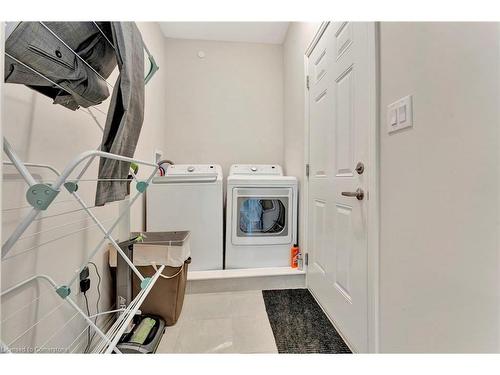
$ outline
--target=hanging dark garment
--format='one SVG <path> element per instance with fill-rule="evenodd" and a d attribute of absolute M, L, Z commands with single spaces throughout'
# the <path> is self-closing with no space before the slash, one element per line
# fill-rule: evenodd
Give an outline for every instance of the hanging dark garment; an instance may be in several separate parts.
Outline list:
<path fill-rule="evenodd" d="M 144 52 L 141 34 L 134 22 L 111 22 L 113 41 L 115 46 L 120 74 L 114 87 L 103 136 L 101 150 L 122 156 L 133 157 L 142 127 L 144 115 L 144 94 L 145 90 L 144 75 Z M 98 181 L 95 204 L 99 206 L 105 203 L 124 199 L 127 194 L 127 181 Z M 98 179 L 126 179 L 129 174 L 130 163 L 104 158 L 100 159 Z"/>
<path fill-rule="evenodd" d="M 15 59 L 5 56 L 5 82 L 23 84 L 53 99 L 55 104 L 59 104 L 73 110 L 83 107 L 88 107 L 99 104 L 109 97 L 108 85 L 105 81 L 115 68 L 117 63 L 114 49 L 93 22 L 20 22 L 9 35 L 5 43 L 5 51 Z M 111 38 L 110 22 L 97 22 L 100 29 Z"/>

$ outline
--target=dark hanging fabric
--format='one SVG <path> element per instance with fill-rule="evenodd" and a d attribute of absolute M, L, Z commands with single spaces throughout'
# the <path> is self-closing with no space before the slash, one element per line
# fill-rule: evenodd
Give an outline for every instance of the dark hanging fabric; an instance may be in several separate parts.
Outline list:
<path fill-rule="evenodd" d="M 122 156 L 133 157 L 142 127 L 144 115 L 144 53 L 142 37 L 135 23 L 131 22 L 112 22 L 111 26 L 120 74 L 114 87 L 103 136 L 101 150 Z M 127 181 L 98 181 L 95 204 L 99 206 L 105 203 L 124 199 L 127 194 Z M 100 159 L 98 179 L 126 179 L 129 174 L 130 163 L 104 158 Z"/>
<path fill-rule="evenodd" d="M 59 104 L 73 110 L 83 107 L 88 107 L 99 104 L 110 96 L 108 87 L 104 79 L 108 78 L 117 65 L 115 51 L 93 22 L 43 22 L 47 27 L 61 39 L 64 43 L 59 40 L 39 22 L 20 22 L 8 37 L 5 43 L 5 51 L 12 56 L 49 79 L 50 81 L 9 57 L 5 56 L 5 82 L 23 84 L 53 99 L 55 104 Z M 109 22 L 97 22 L 100 28 L 111 40 L 111 30 Z M 63 90 L 49 81 L 57 83 Z M 82 59 L 89 63 L 89 67 Z M 76 56 L 75 51 L 80 57 Z"/>

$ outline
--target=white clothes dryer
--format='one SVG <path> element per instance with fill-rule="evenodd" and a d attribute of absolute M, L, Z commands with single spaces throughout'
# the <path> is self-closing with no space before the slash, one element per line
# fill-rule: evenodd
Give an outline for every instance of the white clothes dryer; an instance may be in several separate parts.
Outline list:
<path fill-rule="evenodd" d="M 278 165 L 232 165 L 227 182 L 226 219 L 226 237 L 225 268 L 231 269 L 240 268 L 285 267 L 290 265 L 290 249 L 297 241 L 297 206 L 298 198 L 297 177 L 283 176 L 282 168 Z"/>

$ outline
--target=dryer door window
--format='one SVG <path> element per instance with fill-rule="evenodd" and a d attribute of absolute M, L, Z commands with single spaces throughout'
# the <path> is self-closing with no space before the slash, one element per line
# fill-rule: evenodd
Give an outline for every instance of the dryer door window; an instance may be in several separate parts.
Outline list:
<path fill-rule="evenodd" d="M 279 188 L 250 187 L 246 188 L 233 188 L 232 223 L 231 222 L 232 231 L 232 242 L 236 245 L 259 245 L 290 244 L 292 240 L 291 231 L 291 227 L 293 220 L 292 204 L 293 200 L 292 189 L 287 187 Z"/>
<path fill-rule="evenodd" d="M 288 232 L 287 218 L 288 208 L 288 197 L 274 198 L 240 198 L 238 200 L 238 237 L 259 236 L 287 236 Z"/>

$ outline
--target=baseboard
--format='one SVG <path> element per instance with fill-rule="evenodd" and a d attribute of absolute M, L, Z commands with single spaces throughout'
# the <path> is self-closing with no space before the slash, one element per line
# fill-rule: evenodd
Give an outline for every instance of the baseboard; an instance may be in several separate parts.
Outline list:
<path fill-rule="evenodd" d="M 288 275 L 293 276 L 303 274 L 305 274 L 305 271 L 291 268 L 292 267 L 266 267 L 264 268 L 232 269 L 199 271 L 189 271 L 187 277 L 188 280 L 200 280 L 223 279 L 249 278 L 254 277 L 277 276 L 286 276 Z"/>
<path fill-rule="evenodd" d="M 188 279 L 186 291 L 187 294 L 209 293 L 230 292 L 254 290 L 284 289 L 305 288 L 305 272 L 294 271 L 294 273 L 267 275 L 245 275 L 242 273 L 235 275 L 228 273 L 222 278 Z"/>

